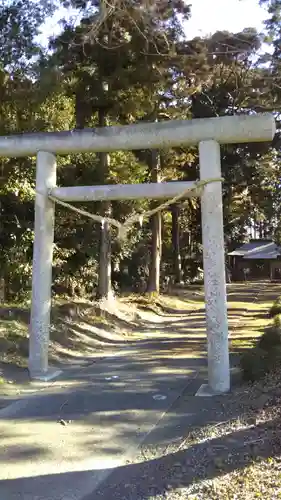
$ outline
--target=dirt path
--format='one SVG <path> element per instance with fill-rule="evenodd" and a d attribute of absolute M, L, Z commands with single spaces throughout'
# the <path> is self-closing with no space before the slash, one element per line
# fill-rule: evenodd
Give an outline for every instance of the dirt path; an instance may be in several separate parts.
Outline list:
<path fill-rule="evenodd" d="M 133 324 L 131 341 L 111 344 L 110 349 L 88 366 L 65 370 L 61 378 L 48 388 L 29 399 L 0 412 L 0 425 L 2 438 L 1 463 L 9 465 L 1 467 L 0 496 L 12 500 L 20 498 L 27 500 L 95 500 L 107 498 L 135 500 L 191 498 L 191 488 L 194 477 L 203 478 L 206 470 L 213 477 L 220 464 L 215 460 L 219 447 L 229 447 L 229 442 L 223 439 L 209 443 L 217 435 L 215 430 L 209 431 L 210 424 L 216 429 L 229 428 L 229 419 L 236 419 L 230 432 L 238 431 L 237 448 L 251 424 L 249 419 L 241 426 L 237 421 L 249 398 L 242 392 L 219 398 L 196 398 L 194 394 L 206 376 L 206 338 L 204 330 L 204 311 L 202 295 L 198 295 L 191 308 L 179 309 L 171 315 L 163 311 L 145 313 Z M 230 344 L 244 341 L 258 334 L 268 320 L 265 315 L 273 299 L 281 292 L 274 285 L 259 283 L 252 285 L 231 285 L 228 289 L 229 318 L 231 322 Z M 260 387 L 253 403 L 260 409 L 265 400 Z M 144 443 L 138 456 L 128 454 L 128 450 L 136 449 L 144 439 Z M 197 498 L 213 498 L 205 495 Z M 190 437 L 195 426 L 195 435 Z"/>
<path fill-rule="evenodd" d="M 118 314 L 112 304 L 105 315 L 97 315 L 94 307 L 90 303 L 64 304 L 55 308 L 53 316 L 56 320 L 52 327 L 50 353 L 50 361 L 65 371 L 85 366 L 108 355 L 142 340 L 155 341 L 155 348 L 161 340 L 161 348 L 154 349 L 167 357 L 173 348 L 173 356 L 179 359 L 183 355 L 188 359 L 206 359 L 206 343 L 204 297 L 202 286 L 194 289 L 180 290 L 172 296 L 162 296 L 160 304 L 138 303 L 130 303 L 130 297 L 118 303 Z M 261 334 L 268 321 L 266 314 L 274 298 L 281 293 L 281 286 L 265 283 L 243 284 L 228 285 L 228 316 L 230 332 L 230 348 L 232 353 L 239 353 L 242 347 L 247 347 L 254 337 Z M 6 308 L 0 319 L 0 341 L 2 328 L 2 364 L 0 361 L 0 393 L 2 400 L 0 407 L 5 406 L 10 400 L 22 394 L 28 394 L 43 387 L 42 383 L 30 385 L 26 367 L 28 313 L 20 308 L 13 310 Z M 15 352 L 10 350 L 9 344 L 14 344 Z M 8 347 L 6 356 L 3 341 Z"/>
<path fill-rule="evenodd" d="M 234 387 L 230 395 L 212 398 L 195 398 L 196 384 L 191 384 L 169 410 L 158 427 L 147 438 L 135 460 L 114 472 L 112 477 L 99 488 L 95 494 L 88 496 L 86 500 L 98 500 L 104 498 L 143 500 L 212 500 L 253 500 L 260 497 L 269 500 L 280 498 L 281 491 L 280 470 L 281 457 L 280 426 L 281 378 L 279 374 L 259 383 Z M 228 288 L 228 302 L 230 325 L 230 345 L 239 352 L 262 331 L 270 321 L 267 314 L 272 302 L 281 292 L 280 284 L 258 283 L 253 285 L 234 285 Z M 191 335 L 196 338 L 201 337 L 201 323 L 194 334 L 195 318 L 201 318 L 201 312 L 197 311 L 192 316 L 194 323 L 190 328 Z"/>

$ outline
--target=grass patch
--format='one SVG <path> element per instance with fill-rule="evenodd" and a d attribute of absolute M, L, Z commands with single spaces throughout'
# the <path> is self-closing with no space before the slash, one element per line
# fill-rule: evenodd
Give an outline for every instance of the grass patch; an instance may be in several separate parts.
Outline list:
<path fill-rule="evenodd" d="M 244 350 L 252 348 L 255 344 L 255 339 L 244 339 L 242 336 L 241 338 L 231 339 L 230 342 L 230 349 L 233 349 L 239 351 L 244 351 Z"/>
<path fill-rule="evenodd" d="M 263 333 L 251 348 L 246 351 L 242 356 L 241 361 L 241 365 L 244 380 L 252 382 L 259 379 L 264 378 L 267 373 L 276 369 L 280 366 L 281 362 L 281 302 L 279 296 L 272 305 L 269 311 L 268 317 L 271 318 L 271 323 L 266 325 Z M 269 318 L 267 323 L 270 323 Z"/>
<path fill-rule="evenodd" d="M 194 419 L 190 425 L 183 426 L 180 432 L 183 437 L 157 446 L 149 443 L 143 446 L 138 460 L 142 462 L 144 457 L 152 463 L 157 463 L 157 470 L 164 470 L 167 486 L 163 495 L 167 494 L 167 498 L 183 500 L 253 500 L 257 498 L 268 500 L 280 498 L 281 479 L 280 468 L 281 459 L 280 448 L 281 416 L 281 375 L 280 370 L 267 376 L 264 380 L 238 387 L 226 395 L 201 404 L 197 419 Z M 190 412 L 190 396 L 180 398 L 177 408 L 181 415 Z"/>
<path fill-rule="evenodd" d="M 28 328 L 26 324 L 19 319 L 10 319 L 2 320 L 0 318 L 0 361 L 5 362 L 13 363 L 19 366 L 26 366 L 26 361 L 28 354 Z"/>
<path fill-rule="evenodd" d="M 86 341 L 83 343 L 79 334 L 75 335 L 74 326 L 86 320 L 92 326 L 101 329 L 109 329 L 110 321 L 106 318 L 98 313 L 91 303 L 81 302 L 70 302 L 62 299 L 56 300 L 52 308 L 51 317 L 50 340 L 50 354 L 54 353 L 57 349 L 73 349 L 83 355 L 84 350 L 91 348 L 86 345 Z M 29 308 L 28 306 L 9 304 L 1 305 L 0 312 L 0 361 L 22 367 L 27 367 L 28 352 Z M 85 332 L 85 335 L 91 336 L 91 332 Z"/>
<path fill-rule="evenodd" d="M 125 297 L 121 297 L 122 301 L 133 304 L 142 309 L 150 310 L 155 313 L 164 313 L 168 314 L 179 313 L 185 314 L 200 309 L 204 306 L 204 295 L 199 294 L 195 295 L 193 291 L 188 289 L 189 290 L 176 290 L 171 294 L 165 293 L 163 294 L 147 293 L 141 295 L 131 294 Z"/>

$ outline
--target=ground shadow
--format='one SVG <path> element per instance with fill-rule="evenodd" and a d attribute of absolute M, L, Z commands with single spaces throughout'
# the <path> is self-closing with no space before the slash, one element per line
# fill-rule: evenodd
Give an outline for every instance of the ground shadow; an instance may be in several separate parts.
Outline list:
<path fill-rule="evenodd" d="M 196 427 L 197 431 L 201 427 L 233 418 L 241 413 L 241 409 L 231 401 L 231 395 L 224 398 L 216 398 L 212 401 L 208 398 L 197 398 L 197 407 L 192 420 L 185 414 L 185 435 L 189 437 L 184 441 L 184 435 L 173 437 L 174 443 L 178 438 L 179 450 L 171 452 L 166 447 L 161 455 L 154 459 L 147 458 L 143 447 L 142 458 L 138 462 L 120 466 L 112 470 L 98 470 L 79 471 L 57 474 L 49 474 L 26 478 L 0 481 L 0 493 L 3 498 L 14 498 L 19 491 L 29 500 L 33 499 L 40 493 L 40 498 L 45 499 L 43 492 L 48 490 L 48 485 L 52 484 L 52 491 L 61 491 L 63 496 L 71 488 L 73 496 L 76 490 L 85 491 L 85 485 L 91 486 L 92 480 L 94 490 L 96 473 L 98 481 L 101 477 L 106 478 L 93 493 L 89 491 L 83 496 L 83 500 L 115 499 L 148 500 L 157 495 L 171 494 L 174 489 L 179 488 L 184 489 L 203 480 L 215 478 L 235 470 L 240 470 L 257 460 L 274 456 L 275 453 L 280 453 L 280 442 L 275 430 L 280 427 L 280 418 L 252 425 L 250 421 L 244 421 L 244 427 L 215 438 L 211 436 L 201 442 L 193 444 L 191 431 Z M 258 399 L 254 401 L 257 413 L 263 406 L 264 401 Z M 116 453 L 116 448 L 108 446 L 107 451 L 109 455 Z M 94 449 L 93 438 L 83 445 Z M 35 456 L 36 450 L 27 450 L 27 455 Z M 163 445 L 163 435 L 167 436 L 167 431 L 162 429 L 161 440 Z M 176 421 L 171 418 L 171 422 L 174 428 Z M 170 410 L 176 412 L 176 405 Z"/>
<path fill-rule="evenodd" d="M 164 324 L 145 323 L 137 341 L 115 344 L 118 348 L 111 357 L 104 357 L 82 370 L 67 371 L 61 375 L 53 387 L 32 398 L 9 417 L 14 422 L 11 428 L 7 417 L 0 417 L 1 435 L 6 447 L 0 460 L 4 464 L 10 451 L 13 461 L 22 462 L 21 456 L 26 452 L 34 461 L 45 455 L 44 434 L 50 433 L 56 446 L 56 440 L 78 436 L 77 451 L 87 451 L 89 457 L 96 456 L 110 459 L 121 454 L 128 444 L 139 442 L 154 425 L 169 407 L 169 412 L 146 438 L 145 445 L 167 446 L 178 441 L 184 443 L 188 429 L 202 427 L 241 415 L 249 405 L 246 399 L 233 402 L 233 395 L 223 396 L 219 398 L 195 398 L 194 393 L 207 378 L 207 366 L 204 310 L 200 309 L 187 317 Z M 196 444 L 188 441 L 181 450 L 174 453 L 164 452 L 154 460 L 143 455 L 141 462 L 117 468 L 100 490 L 87 497 L 91 500 L 102 498 L 147 499 L 157 492 L 161 494 L 171 489 L 167 484 L 183 488 L 203 477 L 216 477 L 223 473 L 215 464 L 216 451 L 220 449 L 227 454 L 230 448 L 229 435 L 219 439 L 208 439 L 206 443 Z M 0 497 L 12 499 L 20 490 L 23 496 L 27 490 L 30 499 L 43 494 L 48 484 L 64 493 L 67 488 L 80 488 L 96 474 L 95 470 L 47 475 L 0 482 Z M 244 443 L 250 443 L 252 429 L 235 431 L 231 436 L 237 449 L 245 451 Z M 36 437 L 33 448 L 23 443 L 23 427 L 30 435 L 34 432 Z M 142 339 L 141 335 L 150 328 L 157 330 L 159 338 Z M 85 329 L 76 324 L 77 331 L 70 338 L 74 346 L 80 334 L 86 336 Z M 270 434 L 270 422 L 255 426 L 257 432 Z M 229 470 L 246 465 L 251 460 L 247 454 L 243 465 L 230 461 Z M 264 398 L 258 397 L 254 404 L 257 411 L 264 405 Z M 260 451 L 267 456 L 269 446 Z M 178 467 L 184 470 L 184 474 L 178 475 Z M 195 457 L 200 466 L 195 470 Z M 79 454 L 74 458 L 79 461 Z"/>

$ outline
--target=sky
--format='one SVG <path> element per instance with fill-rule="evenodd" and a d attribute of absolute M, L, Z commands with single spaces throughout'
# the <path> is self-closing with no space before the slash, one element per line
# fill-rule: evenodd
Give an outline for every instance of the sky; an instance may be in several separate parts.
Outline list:
<path fill-rule="evenodd" d="M 206 35 L 219 30 L 225 30 L 235 32 L 241 31 L 245 28 L 252 27 L 256 27 L 259 32 L 263 29 L 263 22 L 267 16 L 266 10 L 260 7 L 258 0 L 194 0 L 190 2 L 192 6 L 192 12 L 191 19 L 186 24 L 186 34 L 191 38 L 195 36 Z"/>
<path fill-rule="evenodd" d="M 237 32 L 241 31 L 245 28 L 252 27 L 256 27 L 258 31 L 262 31 L 263 27 L 263 22 L 267 16 L 266 10 L 260 7 L 258 0 L 187 0 L 192 6 L 192 15 L 190 20 L 186 24 L 186 34 L 190 39 L 196 36 L 208 35 L 218 30 L 227 30 L 233 32 Z M 61 29 L 59 24 L 59 20 L 72 14 L 62 9 L 59 9 L 53 17 L 47 21 L 39 38 L 39 41 L 46 46 L 48 42 L 48 38 L 59 33 Z"/>

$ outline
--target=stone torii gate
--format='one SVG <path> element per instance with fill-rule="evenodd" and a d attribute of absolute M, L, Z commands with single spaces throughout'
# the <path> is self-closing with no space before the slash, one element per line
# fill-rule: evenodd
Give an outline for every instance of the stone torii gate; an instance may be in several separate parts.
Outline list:
<path fill-rule="evenodd" d="M 249 116 L 238 116 L 164 122 L 81 130 L 63 132 L 37 133 L 0 137 L 0 156 L 10 157 L 37 156 L 34 242 L 31 315 L 29 343 L 29 370 L 31 378 L 48 381 L 59 373 L 49 367 L 48 358 L 51 300 L 52 266 L 55 211 L 54 198 L 63 201 L 117 200 L 147 198 L 170 198 L 197 186 L 192 182 L 177 182 L 154 184 L 71 187 L 56 187 L 56 154 L 63 154 L 87 152 L 112 152 L 116 150 L 155 149 L 173 147 L 184 145 L 199 145 L 200 180 L 221 178 L 220 144 L 272 141 L 275 133 L 275 120 L 271 114 L 258 114 Z M 191 195 L 201 195 L 202 217 L 202 227 L 207 340 L 208 346 L 208 382 L 210 393 L 224 393 L 230 389 L 230 380 L 224 246 L 222 196 L 222 182 L 209 182 L 197 193 L 191 190 Z"/>

